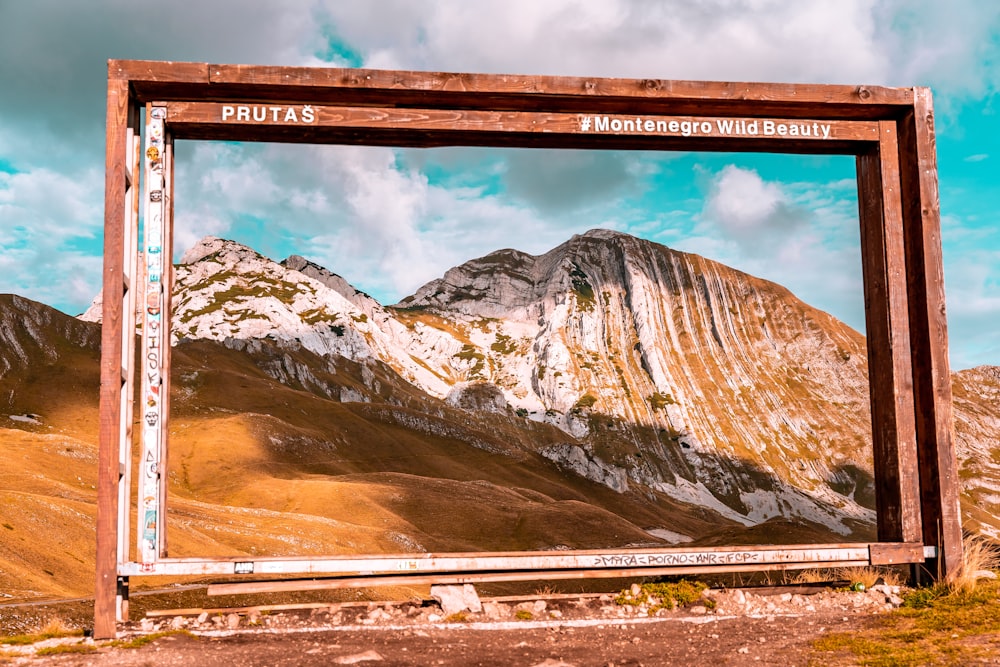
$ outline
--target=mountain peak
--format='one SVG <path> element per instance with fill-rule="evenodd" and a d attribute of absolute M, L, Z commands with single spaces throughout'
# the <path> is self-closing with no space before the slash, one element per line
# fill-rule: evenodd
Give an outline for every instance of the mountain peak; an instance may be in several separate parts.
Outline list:
<path fill-rule="evenodd" d="M 180 260 L 180 264 L 190 265 L 213 255 L 221 254 L 234 255 L 238 257 L 249 257 L 261 259 L 261 255 L 250 247 L 238 242 L 209 235 L 202 238 L 185 252 Z"/>
<path fill-rule="evenodd" d="M 635 239 L 637 238 L 627 233 L 616 230 L 604 228 L 593 228 L 581 234 L 576 234 L 571 237 L 570 241 L 581 239 L 610 240 Z"/>

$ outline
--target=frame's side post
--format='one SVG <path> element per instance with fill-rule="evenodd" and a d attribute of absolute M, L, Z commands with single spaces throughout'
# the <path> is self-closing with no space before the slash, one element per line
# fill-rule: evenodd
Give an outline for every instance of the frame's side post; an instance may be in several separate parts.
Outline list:
<path fill-rule="evenodd" d="M 170 132 L 167 128 L 164 133 L 163 195 L 162 195 L 164 214 L 162 256 L 162 284 L 163 288 L 161 322 L 163 341 L 161 352 L 162 375 L 161 382 L 161 399 L 160 466 L 160 546 L 159 557 L 166 557 L 168 553 L 167 506 L 168 466 L 171 362 L 172 296 L 174 280 L 173 258 L 174 222 L 173 196 L 174 180 L 174 142 Z"/>
<path fill-rule="evenodd" d="M 126 289 L 122 304 L 121 330 L 122 348 L 121 366 L 124 372 L 124 381 L 121 397 L 121 418 L 119 442 L 119 466 L 117 530 L 118 534 L 117 559 L 119 564 L 129 561 L 131 494 L 133 425 L 134 410 L 137 293 L 139 289 L 138 256 L 138 225 L 140 150 L 140 109 L 135 105 L 130 104 L 126 142 L 130 166 L 126 174 L 125 217 L 123 231 L 124 258 Z M 116 620 L 123 621 L 128 620 L 128 577 L 119 577 L 116 605 Z"/>
<path fill-rule="evenodd" d="M 101 370 L 96 536 L 96 563 L 94 635 L 98 640 L 116 636 L 116 612 L 118 539 L 117 532 L 119 485 L 122 475 L 120 468 L 120 445 L 123 393 L 127 385 L 127 370 L 122 368 L 122 310 L 127 290 L 131 289 L 125 275 L 125 255 L 135 249 L 125 248 L 126 196 L 128 162 L 129 82 L 111 71 L 114 64 L 110 62 L 107 94 L 105 203 L 102 312 Z"/>
<path fill-rule="evenodd" d="M 878 533 L 879 541 L 904 542 L 919 542 L 921 538 L 921 521 L 910 349 L 897 139 L 895 123 L 880 122 L 880 142 L 858 157 L 857 163 L 868 355 Z"/>
<path fill-rule="evenodd" d="M 924 544 L 937 546 L 937 558 L 929 561 L 928 566 L 933 575 L 951 576 L 961 567 L 963 552 L 957 464 L 954 450 L 951 381 L 948 354 L 942 248 L 940 232 L 940 215 L 932 100 L 929 88 L 915 88 L 914 93 L 914 108 L 899 122 L 901 174 L 904 208 L 904 233 L 909 293 L 913 369 Z"/>
<path fill-rule="evenodd" d="M 162 478 L 163 474 L 161 458 L 164 444 L 161 437 L 164 427 L 164 368 L 165 348 L 169 346 L 169 337 L 164 330 L 164 282 L 169 282 L 169 271 L 164 271 L 165 215 L 164 197 L 165 127 L 166 108 L 162 106 L 147 106 L 144 161 L 145 167 L 144 198 L 145 208 L 144 225 L 145 270 L 143 312 L 141 401 L 143 406 L 142 422 L 137 543 L 138 555 L 144 569 L 150 569 L 161 554 L 164 518 L 161 509 L 164 503 Z"/>

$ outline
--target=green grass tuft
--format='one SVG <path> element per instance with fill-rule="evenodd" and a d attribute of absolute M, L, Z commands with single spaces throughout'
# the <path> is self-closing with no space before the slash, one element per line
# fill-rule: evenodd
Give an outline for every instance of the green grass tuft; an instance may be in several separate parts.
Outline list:
<path fill-rule="evenodd" d="M 699 581 L 693 582 L 683 579 L 677 582 L 669 583 L 645 583 L 640 585 L 638 594 L 633 594 L 631 589 L 624 589 L 615 599 L 615 603 L 624 606 L 646 606 L 650 616 L 662 609 L 673 609 L 680 606 L 687 606 L 701 599 L 702 592 L 708 589 L 708 585 Z"/>
<path fill-rule="evenodd" d="M 906 594 L 901 608 L 881 618 L 874 628 L 846 633 L 832 633 L 813 643 L 813 649 L 821 653 L 852 653 L 857 664 L 877 666 L 907 666 L 980 664 L 986 652 L 992 650 L 1000 636 L 1000 583 L 991 581 L 979 584 L 972 592 L 954 588 L 945 582 L 931 588 L 917 589 Z"/>
<path fill-rule="evenodd" d="M 97 647 L 89 644 L 65 644 L 55 646 L 40 648 L 35 653 L 36 656 L 47 656 L 63 654 L 84 653 L 93 653 L 97 651 Z"/>
<path fill-rule="evenodd" d="M 157 632 L 146 635 L 139 635 L 127 640 L 116 640 L 109 643 L 111 647 L 126 649 L 136 649 L 147 645 L 165 637 L 182 635 L 194 638 L 198 638 L 189 631 L 181 629 Z"/>
<path fill-rule="evenodd" d="M 46 628 L 36 633 L 24 634 L 5 637 L 0 637 L 0 644 L 13 645 L 29 645 L 48 639 L 83 636 L 83 630 L 79 629 L 69 629 L 65 628 L 53 629 Z"/>

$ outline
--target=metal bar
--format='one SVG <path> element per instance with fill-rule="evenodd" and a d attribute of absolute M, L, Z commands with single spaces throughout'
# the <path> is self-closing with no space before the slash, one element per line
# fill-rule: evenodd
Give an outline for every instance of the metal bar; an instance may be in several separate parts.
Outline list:
<path fill-rule="evenodd" d="M 174 149 L 173 138 L 169 130 L 164 127 L 163 150 L 163 179 L 161 201 L 163 216 L 163 236 L 160 254 L 162 297 L 160 330 L 161 334 L 160 361 L 161 365 L 159 454 L 158 461 L 160 486 L 159 491 L 158 558 L 166 557 L 168 552 L 167 533 L 167 484 L 170 399 L 171 349 L 172 298 L 174 275 L 172 260 L 174 227 L 173 208 L 173 187 Z"/>
<path fill-rule="evenodd" d="M 373 586 L 393 586 L 443 584 L 455 584 L 547 580 L 614 578 L 628 578 L 658 576 L 761 571 L 781 571 L 801 569 L 855 567 L 868 565 L 868 559 L 831 561 L 818 564 L 814 562 L 777 563 L 766 567 L 751 565 L 720 567 L 705 566 L 590 570 L 563 570 L 471 573 L 451 575 L 374 575 L 362 577 L 355 577 L 213 584 L 208 585 L 207 595 L 212 596 L 358 588 Z"/>
<path fill-rule="evenodd" d="M 728 548 L 535 552 L 497 554 L 407 554 L 383 556 L 342 556 L 307 558 L 208 559 L 191 558 L 161 559 L 154 563 L 129 563 L 121 565 L 120 574 L 191 575 L 288 574 L 307 573 L 367 575 L 409 573 L 459 573 L 573 569 L 672 568 L 694 566 L 725 570 L 737 566 L 772 567 L 779 564 L 797 563 L 812 564 L 846 561 L 870 561 L 870 543 L 835 546 L 744 547 Z"/>

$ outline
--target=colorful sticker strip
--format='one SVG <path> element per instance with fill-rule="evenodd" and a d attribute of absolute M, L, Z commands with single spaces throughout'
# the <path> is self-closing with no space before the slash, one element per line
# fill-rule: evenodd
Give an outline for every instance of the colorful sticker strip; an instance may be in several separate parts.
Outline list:
<path fill-rule="evenodd" d="M 165 108 L 152 108 L 146 127 L 144 205 L 144 246 L 145 268 L 142 358 L 141 466 L 139 479 L 138 550 L 142 566 L 151 568 L 159 556 L 162 539 L 163 517 L 159 514 L 161 487 L 160 455 L 164 404 L 162 400 L 161 391 L 164 363 L 162 353 L 169 341 L 162 323 L 164 272 L 169 268 L 165 264 L 163 251 L 165 207 L 162 194 L 163 190 L 164 124 Z"/>

